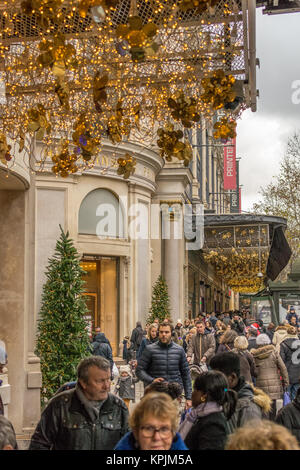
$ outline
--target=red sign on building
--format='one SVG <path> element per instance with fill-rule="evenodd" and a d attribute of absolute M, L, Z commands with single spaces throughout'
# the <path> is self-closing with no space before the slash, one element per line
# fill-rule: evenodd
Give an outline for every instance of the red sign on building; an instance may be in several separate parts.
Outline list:
<path fill-rule="evenodd" d="M 237 188 L 236 180 L 236 138 L 227 141 L 224 147 L 224 190 L 232 190 Z"/>

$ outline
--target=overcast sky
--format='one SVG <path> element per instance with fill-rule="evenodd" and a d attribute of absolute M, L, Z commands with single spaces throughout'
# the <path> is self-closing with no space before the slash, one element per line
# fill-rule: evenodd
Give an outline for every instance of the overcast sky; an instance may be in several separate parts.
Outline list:
<path fill-rule="evenodd" d="M 257 9 L 256 20 L 256 55 L 260 60 L 260 70 L 257 66 L 257 86 L 260 96 L 257 101 L 257 111 L 254 113 L 249 110 L 245 111 L 238 122 L 237 133 L 237 156 L 241 157 L 240 168 L 240 182 L 242 186 L 242 211 L 249 211 L 254 203 L 259 200 L 259 190 L 261 186 L 267 185 L 278 172 L 280 160 L 284 153 L 288 137 L 300 128 L 300 104 L 292 104 L 292 94 L 296 91 L 291 88 L 294 81 L 299 80 L 298 89 L 299 89 L 298 98 L 300 97 L 300 13 L 296 13 L 277 15 L 263 15 L 261 9 Z"/>

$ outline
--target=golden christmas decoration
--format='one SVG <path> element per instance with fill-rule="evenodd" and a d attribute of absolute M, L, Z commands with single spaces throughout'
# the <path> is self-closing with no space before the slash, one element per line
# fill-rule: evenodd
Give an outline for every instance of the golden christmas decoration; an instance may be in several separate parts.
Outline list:
<path fill-rule="evenodd" d="M 123 135 L 128 137 L 130 132 L 130 120 L 124 117 L 124 111 L 122 107 L 122 101 L 118 101 L 116 107 L 115 114 L 112 114 L 108 121 L 107 129 L 107 133 L 110 140 L 114 143 L 121 143 Z"/>
<path fill-rule="evenodd" d="M 233 90 L 233 86 L 235 82 L 235 78 L 231 74 L 227 75 L 225 73 L 222 69 L 217 69 L 219 70 L 214 71 L 211 76 L 202 79 L 202 86 L 204 91 L 201 95 L 201 100 L 205 103 L 209 104 L 215 111 L 222 108 L 228 103 L 230 103 L 235 100 L 236 94 Z"/>
<path fill-rule="evenodd" d="M 68 83 L 63 80 L 58 79 L 55 85 L 55 91 L 59 100 L 60 105 L 68 112 L 70 108 L 69 103 L 69 96 L 70 92 L 69 88 Z"/>
<path fill-rule="evenodd" d="M 71 44 L 65 42 L 65 38 L 63 34 L 59 33 L 54 35 L 53 41 L 44 38 L 39 44 L 40 55 L 37 58 L 37 64 L 41 67 L 50 67 L 53 73 L 57 77 L 65 77 L 66 69 L 71 68 L 76 68 L 78 65 L 76 58 L 76 51 L 75 47 Z"/>
<path fill-rule="evenodd" d="M 201 13 L 195 8 L 182 7 L 180 0 L 150 0 L 146 2 L 106 0 L 25 0 L 21 5 L 19 0 L 5 0 L 0 13 L 0 54 L 2 66 L 0 76 L 4 91 L 0 111 L 0 131 L 12 145 L 18 143 L 32 171 L 47 171 L 51 153 L 56 155 L 58 137 L 71 141 L 75 126 L 82 114 L 88 116 L 90 136 L 84 132 L 80 134 L 87 144 L 73 143 L 75 155 L 84 155 L 88 159 L 106 136 L 117 146 L 125 139 L 153 148 L 157 139 L 157 128 L 164 129 L 168 122 L 179 127 L 200 126 L 199 116 L 211 120 L 215 111 L 214 100 L 203 100 L 200 95 L 208 92 L 202 82 L 218 70 L 226 71 L 226 77 L 238 76 L 240 80 L 248 79 L 245 63 L 248 58 L 243 47 L 247 31 L 247 25 L 240 5 L 233 0 L 220 0 L 211 12 L 210 7 Z M 190 149 L 182 142 L 174 146 L 173 155 L 188 164 Z M 229 99 L 226 86 L 222 84 L 222 103 Z M 225 117 L 236 119 L 233 111 L 225 109 Z M 36 153 L 34 139 L 40 140 L 42 144 Z M 25 134 L 21 137 L 20 128 L 24 128 Z M 247 105 L 243 102 L 240 113 Z M 123 111 L 117 110 L 120 102 Z M 46 111 L 39 112 L 38 105 Z M 93 146 L 91 139 L 97 140 Z"/>
<path fill-rule="evenodd" d="M 138 62 L 143 61 L 145 57 L 154 55 L 158 51 L 159 45 L 152 40 L 158 31 L 158 27 L 153 22 L 149 22 L 144 26 L 142 19 L 138 16 L 133 16 L 128 18 L 128 24 L 122 24 L 117 27 L 116 32 L 116 36 L 127 42 L 129 46 L 129 50 L 133 61 Z M 122 55 L 123 48 L 121 43 L 118 49 L 119 53 Z"/>
<path fill-rule="evenodd" d="M 56 21 L 59 17 L 60 9 L 64 2 L 64 0 L 26 0 L 21 3 L 21 11 L 26 15 L 31 16 L 35 14 L 35 16 L 39 25 L 46 28 L 49 26 L 50 22 Z"/>
<path fill-rule="evenodd" d="M 45 133 L 49 134 L 51 131 L 51 125 L 45 108 L 42 104 L 38 104 L 36 108 L 32 108 L 28 110 L 26 117 L 27 125 L 27 132 L 34 132 L 37 140 L 43 140 Z"/>
<path fill-rule="evenodd" d="M 185 166 L 189 166 L 188 165 L 192 158 L 192 150 L 190 144 L 180 141 L 183 137 L 183 132 L 180 130 L 175 130 L 173 123 L 169 123 L 163 128 L 158 128 L 157 133 L 158 137 L 157 144 L 160 149 L 160 154 L 162 158 L 165 157 L 166 161 L 171 162 L 173 156 L 182 161 L 183 161 Z"/>
<path fill-rule="evenodd" d="M 76 152 L 83 160 L 87 162 L 91 160 L 92 156 L 96 154 L 98 150 L 98 145 L 100 144 L 100 140 L 92 136 L 92 132 L 89 121 L 88 116 L 82 114 L 74 125 L 74 131 L 72 135 L 73 144 L 76 146 Z"/>
<path fill-rule="evenodd" d="M 103 7 L 105 10 L 109 10 L 110 8 L 114 8 L 118 5 L 118 0 L 80 0 L 78 4 L 78 11 L 81 17 L 86 18 L 87 15 L 90 9 L 99 7 Z"/>
<path fill-rule="evenodd" d="M 124 157 L 120 157 L 117 161 L 117 162 L 119 166 L 117 170 L 117 174 L 119 175 L 123 175 L 123 179 L 127 179 L 135 172 L 136 160 L 130 154 L 126 153 Z"/>
<path fill-rule="evenodd" d="M 6 137 L 4 134 L 0 133 L 0 160 L 3 164 L 7 164 L 12 158 L 11 154 L 10 153 L 11 149 L 11 145 L 9 145 L 8 146 Z"/>
<path fill-rule="evenodd" d="M 107 100 L 107 94 L 105 89 L 109 79 L 107 74 L 101 76 L 99 72 L 96 72 L 96 73 L 93 80 L 93 98 L 95 106 L 95 108 L 98 113 L 102 113 L 102 104 L 106 102 Z"/>
<path fill-rule="evenodd" d="M 182 125 L 187 128 L 191 128 L 194 123 L 200 121 L 200 114 L 197 113 L 197 102 L 195 98 L 191 97 L 185 97 L 185 96 L 182 90 L 180 90 L 174 94 L 174 97 L 168 99 L 168 106 L 172 109 L 171 115 L 174 120 L 181 121 Z"/>
<path fill-rule="evenodd" d="M 220 0 L 181 0 L 179 4 L 179 6 L 180 10 L 184 11 L 184 12 L 189 10 L 194 9 L 199 13 L 203 13 L 205 11 L 210 7 L 211 8 L 215 6 L 218 2 Z"/>
<path fill-rule="evenodd" d="M 214 267 L 218 276 L 222 278 L 235 292 L 256 292 L 263 287 L 263 279 L 256 276 L 261 270 L 265 273 L 268 256 L 268 251 L 261 251 L 260 257 L 258 250 L 233 249 L 230 253 L 218 248 L 218 251 L 212 250 L 204 254 L 204 258 L 206 262 L 211 263 Z"/>
<path fill-rule="evenodd" d="M 78 158 L 76 155 L 69 153 L 69 141 L 64 141 L 61 145 L 61 149 L 59 153 L 51 158 L 54 165 L 52 168 L 53 173 L 62 177 L 67 177 L 71 173 L 77 173 L 78 169 L 76 162 Z"/>
<path fill-rule="evenodd" d="M 183 161 L 184 165 L 185 166 L 187 167 L 189 165 L 193 158 L 192 149 L 191 145 L 187 142 L 184 143 L 184 148 L 175 154 L 175 156 L 178 160 Z"/>
<path fill-rule="evenodd" d="M 221 118 L 222 119 L 214 124 L 215 133 L 214 131 L 213 136 L 216 140 L 217 139 L 227 140 L 231 138 L 232 139 L 236 137 L 236 126 L 237 126 L 236 122 L 232 120 L 228 120 L 227 118 Z"/>

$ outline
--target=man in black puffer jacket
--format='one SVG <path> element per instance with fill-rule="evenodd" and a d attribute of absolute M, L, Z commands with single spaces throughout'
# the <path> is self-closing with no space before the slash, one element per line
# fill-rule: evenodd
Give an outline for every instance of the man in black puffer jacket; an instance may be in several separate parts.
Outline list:
<path fill-rule="evenodd" d="M 136 372 L 137 377 L 144 382 L 145 386 L 153 382 L 161 382 L 165 381 L 172 382 L 176 382 L 182 385 L 185 391 L 186 405 L 187 408 L 191 407 L 191 398 L 192 390 L 190 373 L 188 363 L 183 348 L 172 341 L 171 336 L 172 332 L 170 324 L 164 323 L 159 326 L 159 341 L 146 347 L 138 361 Z"/>

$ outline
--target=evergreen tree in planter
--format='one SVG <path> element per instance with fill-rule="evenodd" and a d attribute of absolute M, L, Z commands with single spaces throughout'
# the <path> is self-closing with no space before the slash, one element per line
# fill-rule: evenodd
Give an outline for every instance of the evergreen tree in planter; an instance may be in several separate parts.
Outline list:
<path fill-rule="evenodd" d="M 169 302 L 168 287 L 166 282 L 164 278 L 160 275 L 154 285 L 153 289 L 151 307 L 149 313 L 148 319 L 148 323 L 152 323 L 157 318 L 162 322 L 166 318 L 170 319 L 170 311 Z"/>
<path fill-rule="evenodd" d="M 76 368 L 81 359 L 90 355 L 90 344 L 85 317 L 87 310 L 83 294 L 84 291 L 82 277 L 85 272 L 80 266 L 79 256 L 67 231 L 66 235 L 60 225 L 61 233 L 53 257 L 49 259 L 49 263 L 46 272 L 47 280 L 43 287 L 42 302 L 38 324 L 38 335 L 36 353 L 41 358 L 42 384 L 41 396 L 43 405 L 49 400 L 61 385 L 68 381 L 76 380 Z"/>

